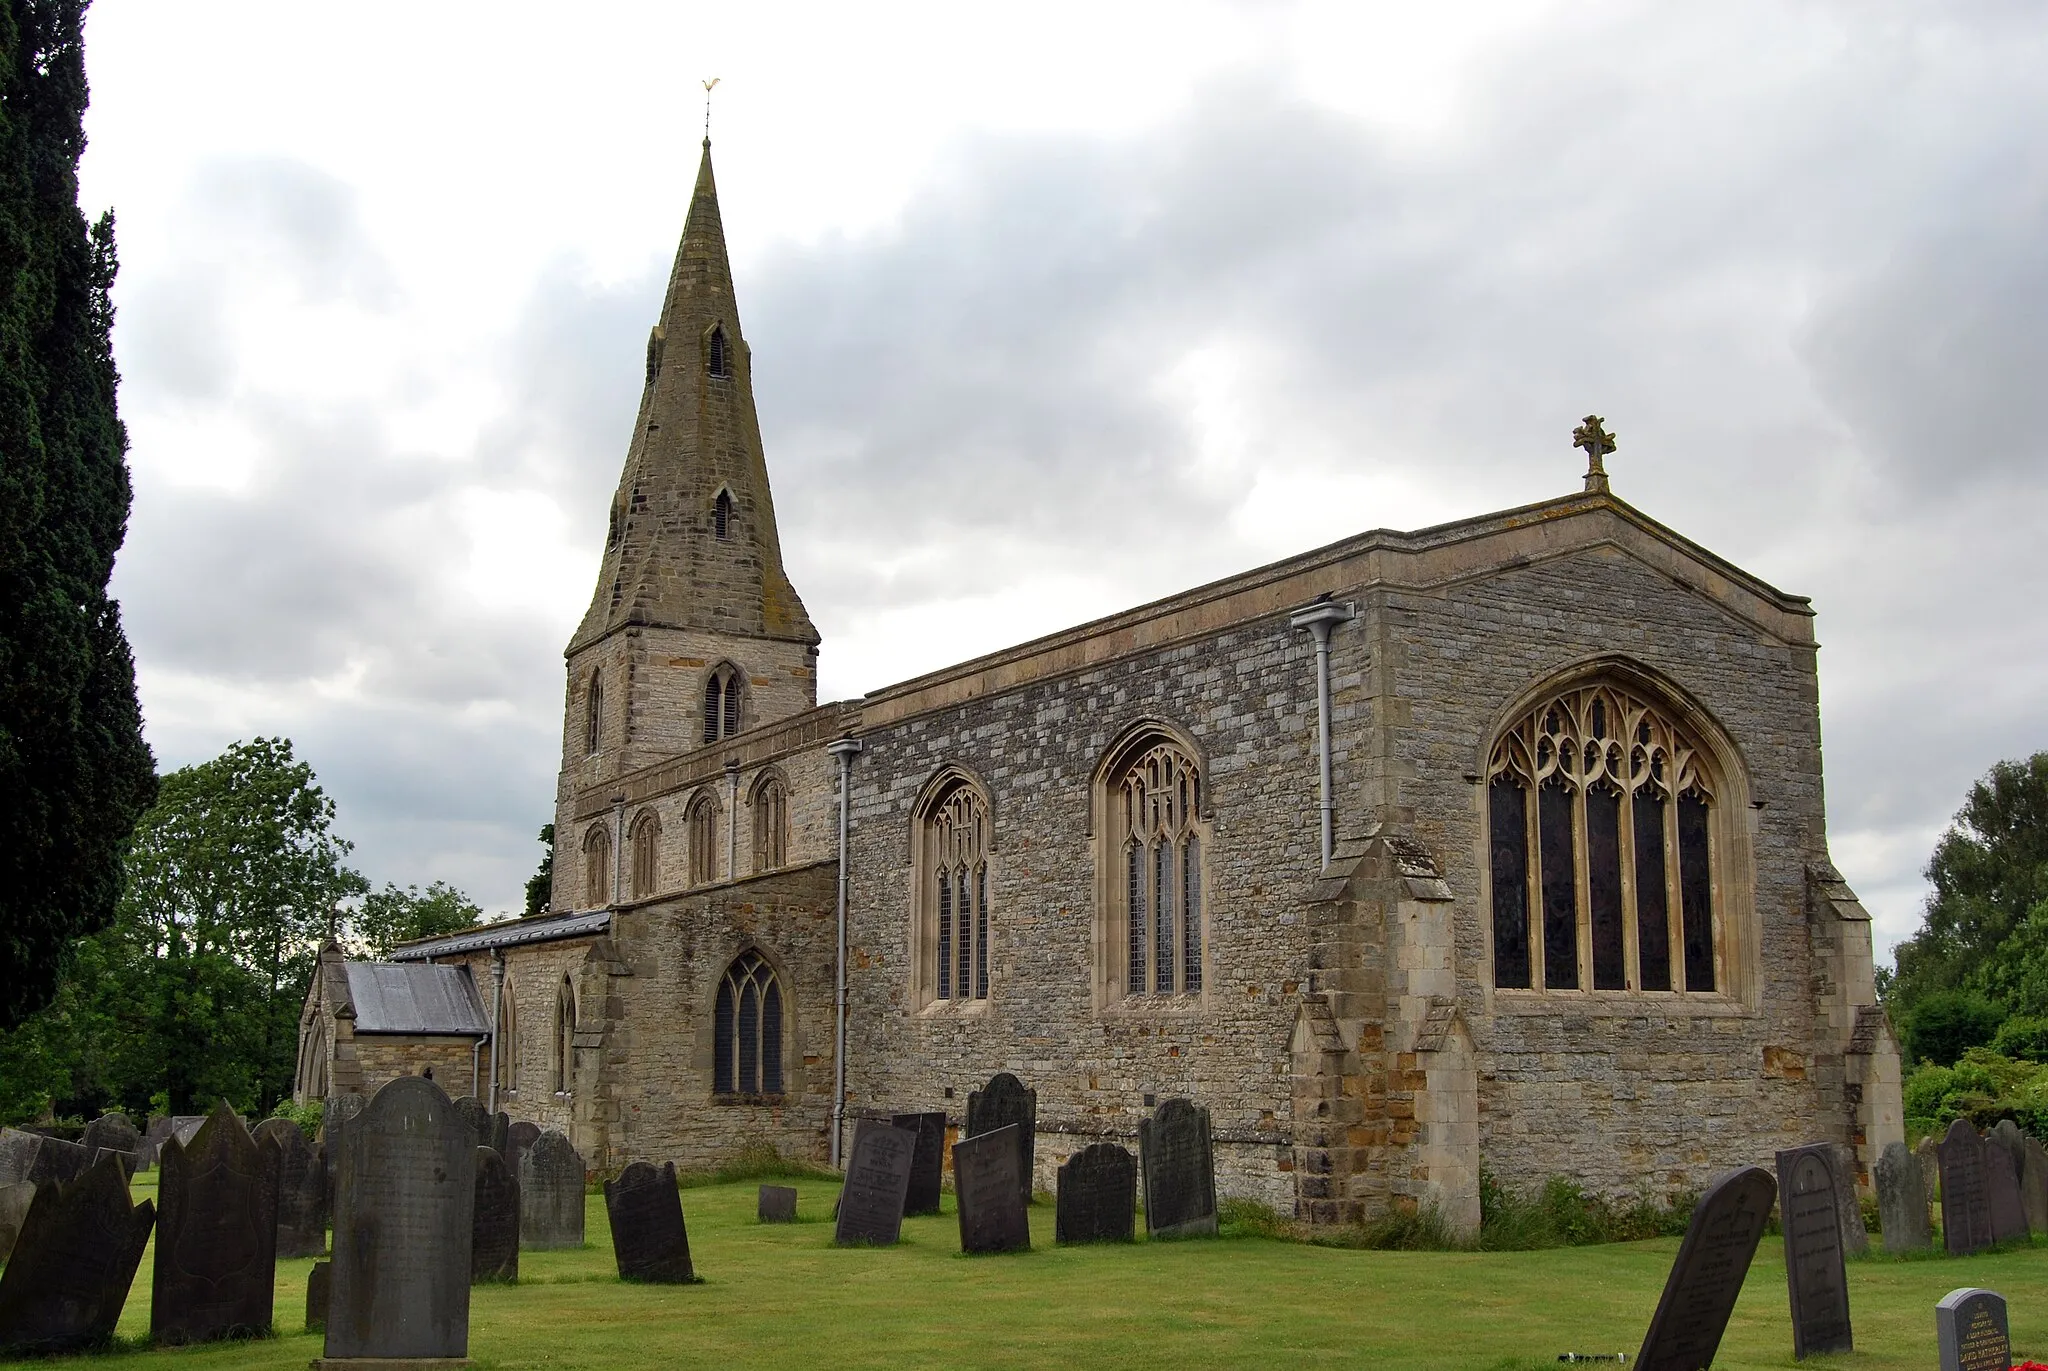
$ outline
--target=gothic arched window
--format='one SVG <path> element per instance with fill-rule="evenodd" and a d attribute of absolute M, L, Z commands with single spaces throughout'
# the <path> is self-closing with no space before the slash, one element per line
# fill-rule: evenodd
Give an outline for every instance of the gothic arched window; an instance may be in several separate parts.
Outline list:
<path fill-rule="evenodd" d="M 557 1093 L 566 1093 L 573 1090 L 574 1054 L 574 1039 L 576 1019 L 576 999 L 573 986 L 565 975 L 558 989 L 555 1016 L 555 1032 L 551 1055 L 553 1087 Z"/>
<path fill-rule="evenodd" d="M 989 804 L 982 788 L 959 771 L 950 771 L 929 787 L 915 814 L 914 846 L 920 953 L 920 982 L 925 1000 L 965 1002 L 990 998 L 991 935 L 989 857 L 992 837 Z"/>
<path fill-rule="evenodd" d="M 589 679 L 586 691 L 585 749 L 587 756 L 599 753 L 602 739 L 603 698 L 603 685 L 601 673 L 593 670 Z"/>
<path fill-rule="evenodd" d="M 717 880 L 719 867 L 717 856 L 719 807 L 714 797 L 707 791 L 699 795 L 691 804 L 687 812 L 687 830 L 690 882 L 693 886 L 707 884 Z"/>
<path fill-rule="evenodd" d="M 713 513 L 713 528 L 715 536 L 720 539 L 728 539 L 731 535 L 734 512 L 734 502 L 729 490 L 720 489 L 714 502 Z"/>
<path fill-rule="evenodd" d="M 739 733 L 742 724 L 744 678 L 738 668 L 729 663 L 721 663 L 708 674 L 703 691 L 702 742 L 709 744 Z"/>
<path fill-rule="evenodd" d="M 1486 775 L 1495 987 L 1507 989 L 1710 992 L 1727 989 L 1716 872 L 1723 857 L 1715 830 L 1723 793 L 1712 755 L 1667 712 L 1632 690 L 1603 682 L 1566 688 L 1514 721 L 1493 746 Z"/>
<path fill-rule="evenodd" d="M 512 979 L 508 974 L 499 986 L 496 1035 L 496 1084 L 501 1091 L 516 1093 L 518 1088 L 518 1032 L 516 995 Z"/>
<path fill-rule="evenodd" d="M 780 775 L 772 771 L 763 774 L 756 783 L 752 798 L 754 870 L 764 872 L 779 869 L 787 864 L 789 822 L 787 786 Z"/>
<path fill-rule="evenodd" d="M 715 1003 L 713 1090 L 721 1096 L 773 1096 L 783 1094 L 783 996 L 773 970 L 758 952 L 749 950 L 733 961 L 720 982 Z"/>
<path fill-rule="evenodd" d="M 710 376 L 721 378 L 731 377 L 729 345 L 721 325 L 714 325 L 709 337 L 707 347 L 707 369 Z"/>
<path fill-rule="evenodd" d="M 1201 994 L 1206 980 L 1206 824 L 1201 766 L 1189 748 L 1157 728 L 1144 730 L 1117 748 L 1101 774 L 1098 804 L 1106 822 L 1102 882 L 1108 915 L 1104 941 L 1115 959 L 1111 975 L 1125 996 L 1163 997 Z"/>
<path fill-rule="evenodd" d="M 658 815 L 651 810 L 639 816 L 632 829 L 631 866 L 632 893 L 635 898 L 644 898 L 653 895 L 658 888 L 659 869 L 658 862 L 661 828 Z"/>
<path fill-rule="evenodd" d="M 612 874 L 611 841 L 609 830 L 600 822 L 588 830 L 583 846 L 586 908 L 600 908 L 610 903 Z"/>

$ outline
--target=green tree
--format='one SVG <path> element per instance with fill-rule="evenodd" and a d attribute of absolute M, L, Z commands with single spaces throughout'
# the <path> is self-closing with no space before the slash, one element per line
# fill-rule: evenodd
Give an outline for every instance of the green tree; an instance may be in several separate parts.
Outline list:
<path fill-rule="evenodd" d="M 555 826 L 550 822 L 539 830 L 539 841 L 545 845 L 545 851 L 536 873 L 527 881 L 525 912 L 528 917 L 546 912 L 552 895 Z"/>
<path fill-rule="evenodd" d="M 482 922 L 482 909 L 459 890 L 436 880 L 423 891 L 415 885 L 402 890 L 388 881 L 382 890 L 369 894 L 350 918 L 350 928 L 361 951 L 373 958 L 384 958 L 400 943 L 461 930 Z"/>
<path fill-rule="evenodd" d="M 1945 990 L 1929 993 L 1915 1002 L 1899 1021 L 1900 1038 L 1910 1060 L 1947 1066 L 1959 1061 L 1967 1050 L 1991 1044 L 2005 1019 L 2005 1009 L 1972 990 Z"/>
<path fill-rule="evenodd" d="M 154 767 L 142 736 L 131 657 L 116 604 L 105 593 L 130 506 L 125 431 L 117 416 L 110 291 L 117 267 L 111 213 L 89 227 L 78 205 L 77 173 L 87 95 L 82 48 L 83 0 L 0 0 L 0 795 L 0 1031 L 14 1029 L 52 1000 L 70 944 L 110 922 L 121 890 L 121 848 L 153 793 Z"/>

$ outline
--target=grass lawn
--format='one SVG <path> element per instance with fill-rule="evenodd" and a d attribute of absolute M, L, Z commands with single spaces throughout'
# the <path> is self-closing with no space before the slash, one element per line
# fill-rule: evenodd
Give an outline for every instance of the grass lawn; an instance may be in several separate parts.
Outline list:
<path fill-rule="evenodd" d="M 1388 1367 L 1555 1368 L 1559 1352 L 1636 1352 L 1678 1243 L 1675 1239 L 1520 1254 L 1350 1252 L 1249 1237 L 1103 1248 L 1055 1248 L 1050 1203 L 1033 1206 L 1034 1252 L 1000 1257 L 962 1257 L 953 1216 L 909 1220 L 897 1249 L 836 1250 L 831 1243 L 829 1182 L 799 1181 L 801 1223 L 771 1227 L 753 1221 L 754 1183 L 688 1189 L 683 1196 L 700 1286 L 634 1287 L 616 1281 L 601 1196 L 589 1197 L 589 1246 L 578 1252 L 522 1254 L 522 1284 L 473 1292 L 470 1351 L 480 1368 L 592 1368 L 876 1367 L 1242 1367 L 1303 1359 Z M 1840 1371 L 1925 1370 L 1935 1364 L 1933 1304 L 1951 1288 L 1986 1285 L 2008 1297 L 2016 1357 L 2048 1355 L 2048 1246 L 1956 1259 L 1854 1261 L 1849 1270 L 1858 1352 L 1823 1363 Z M 281 1338 L 185 1349 L 125 1351 L 91 1359 L 141 1371 L 303 1367 L 322 1350 L 319 1338 L 301 1332 L 307 1259 L 280 1262 L 276 1308 Z M 1767 1236 L 1738 1306 L 1716 1368 L 1793 1366 L 1781 1249 Z M 146 1255 L 119 1329 L 139 1340 L 148 1328 L 150 1256 Z"/>

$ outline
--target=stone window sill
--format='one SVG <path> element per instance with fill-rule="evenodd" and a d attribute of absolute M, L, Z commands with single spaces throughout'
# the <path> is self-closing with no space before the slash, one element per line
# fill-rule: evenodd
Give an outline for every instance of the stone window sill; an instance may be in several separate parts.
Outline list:
<path fill-rule="evenodd" d="M 941 999 L 933 998 L 918 1011 L 919 1017 L 990 1017 L 994 1014 L 992 998 Z"/>
<path fill-rule="evenodd" d="M 786 1102 L 786 1095 L 782 1093 L 764 1093 L 760 1094 L 738 1093 L 720 1093 L 713 1096 L 713 1104 L 719 1106 L 762 1107 L 783 1107 Z"/>
<path fill-rule="evenodd" d="M 1757 1012 L 1744 1003 L 1717 992 L 1699 993 L 1632 991 L 1553 991 L 1496 988 L 1492 993 L 1494 1013 L 1501 1016 L 1585 1018 L 1756 1018 Z"/>
<path fill-rule="evenodd" d="M 1205 996 L 1200 993 L 1163 996 L 1144 995 L 1127 996 L 1104 1005 L 1100 1010 L 1102 1014 L 1121 1017 L 1192 1017 L 1202 1014 L 1207 1007 Z"/>

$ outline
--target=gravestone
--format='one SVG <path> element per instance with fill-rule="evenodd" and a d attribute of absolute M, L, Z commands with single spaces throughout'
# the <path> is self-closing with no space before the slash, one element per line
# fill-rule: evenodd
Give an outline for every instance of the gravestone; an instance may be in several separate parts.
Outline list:
<path fill-rule="evenodd" d="M 2022 1171 L 2024 1163 L 2024 1134 L 2012 1119 L 2004 1117 L 1983 1134 L 1986 1145 L 2000 1148 L 2006 1152 L 2013 1162 L 2015 1176 Z"/>
<path fill-rule="evenodd" d="M 494 1119 L 481 1101 L 471 1095 L 454 1098 L 453 1103 L 458 1113 L 472 1129 L 474 1146 L 491 1146 Z"/>
<path fill-rule="evenodd" d="M 329 1309 L 325 1341 L 326 1358 L 462 1358 L 467 1356 L 475 1154 L 472 1129 L 434 1081 L 419 1075 L 393 1078 L 341 1129 Z"/>
<path fill-rule="evenodd" d="M 2024 1155 L 2021 1183 L 2022 1206 L 2030 1231 L 2035 1234 L 2048 1233 L 2048 1150 L 2035 1138 L 2028 1136 L 2024 1141 Z"/>
<path fill-rule="evenodd" d="M 1112 1241 L 1127 1242 L 1134 1239 L 1135 1212 L 1136 1160 L 1128 1150 L 1115 1143 L 1099 1142 L 1080 1150 L 1058 1168 L 1055 1233 L 1058 1244 Z"/>
<path fill-rule="evenodd" d="M 562 1132 L 548 1129 L 521 1155 L 518 1175 L 521 1195 L 520 1238 L 522 1246 L 536 1250 L 582 1248 L 585 1238 L 585 1170 L 583 1160 Z"/>
<path fill-rule="evenodd" d="M 1837 1197 L 1842 1187 L 1835 1144 L 1823 1143 L 1777 1152 L 1778 1190 L 1795 1358 L 1802 1359 L 1812 1354 L 1854 1350 L 1844 1259 L 1843 1232 Z"/>
<path fill-rule="evenodd" d="M 256 1140 L 224 1101 L 185 1144 L 174 1138 L 162 1147 L 151 1312 L 151 1336 L 160 1343 L 187 1344 L 269 1332 L 273 1319 L 280 1156 L 274 1140 Z"/>
<path fill-rule="evenodd" d="M 1931 1213 L 1937 1203 L 1939 1180 L 1939 1141 L 1931 1136 L 1925 1136 L 1913 1149 L 1921 1165 L 1921 1172 L 1926 1191 L 1927 1202 Z"/>
<path fill-rule="evenodd" d="M 1857 1170 L 1855 1149 L 1847 1144 L 1834 1143 L 1835 1196 L 1844 1255 L 1851 1256 L 1866 1254 L 1869 1249 L 1869 1237 L 1855 1179 Z"/>
<path fill-rule="evenodd" d="M 1901 1141 L 1893 1141 L 1885 1147 L 1875 1167 L 1875 1178 L 1880 1210 L 1883 1242 L 1887 1252 L 1896 1253 L 1926 1250 L 1932 1242 L 1927 1196 L 1919 1157 Z"/>
<path fill-rule="evenodd" d="M 306 1296 L 305 1321 L 305 1332 L 324 1332 L 327 1320 L 330 1297 L 332 1267 L 330 1261 L 315 1262 L 309 1272 Z"/>
<path fill-rule="evenodd" d="M 140 1159 L 142 1136 L 125 1114 L 116 1111 L 102 1115 L 86 1127 L 81 1142 L 86 1151 L 88 1164 L 96 1160 L 102 1151 L 111 1152 L 121 1160 L 126 1174 L 132 1178 Z"/>
<path fill-rule="evenodd" d="M 1169 1099 L 1160 1104 L 1151 1117 L 1141 1121 L 1139 1131 L 1148 1236 L 1167 1237 L 1215 1234 L 1217 1230 L 1214 1166 L 1209 1110 L 1182 1099 Z"/>
<path fill-rule="evenodd" d="M 343 1092 L 331 1096 L 324 1102 L 322 1126 L 315 1140 L 322 1155 L 327 1172 L 329 1213 L 331 1219 L 338 1217 L 338 1183 L 340 1159 L 347 1122 L 361 1113 L 368 1105 L 368 1097 L 352 1092 Z"/>
<path fill-rule="evenodd" d="M 521 1195 L 516 1178 L 497 1151 L 486 1147 L 475 1149 L 475 1190 L 471 1252 L 471 1283 L 516 1283 L 518 1279 Z"/>
<path fill-rule="evenodd" d="M 499 1153 L 501 1159 L 509 1154 L 511 1121 L 509 1115 L 502 1110 L 490 1116 L 488 1131 L 489 1136 L 484 1145 Z"/>
<path fill-rule="evenodd" d="M 1940 1196 L 1945 1250 L 1951 1255 L 1966 1255 L 1991 1246 L 1993 1239 L 1984 1145 L 1970 1121 L 1959 1119 L 1953 1123 L 1939 1146 Z"/>
<path fill-rule="evenodd" d="M 904 1207 L 905 1216 L 940 1214 L 946 1138 L 946 1116 L 942 1111 L 892 1115 L 890 1121 L 893 1126 L 912 1132 L 916 1138 L 910 1179 Z"/>
<path fill-rule="evenodd" d="M 24 1182 L 0 1185 L 0 1265 L 8 1260 L 37 1189 L 35 1182 Z"/>
<path fill-rule="evenodd" d="M 0 1127 L 0 1184 L 63 1182 L 74 1181 L 84 1174 L 91 1159 L 88 1150 L 80 1144 L 35 1133 Z"/>
<path fill-rule="evenodd" d="M 1030 1246 L 1028 1206 L 1016 1178 L 1021 1155 L 1020 1140 L 1011 1134 L 1018 1124 L 959 1141 L 953 1148 L 956 1198 L 962 1252 L 989 1253 L 1028 1250 Z"/>
<path fill-rule="evenodd" d="M 172 1132 L 172 1121 L 169 1116 L 151 1115 L 142 1139 L 139 1161 L 139 1169 L 147 1169 L 155 1165 L 157 1154 L 162 1142 L 169 1138 Z"/>
<path fill-rule="evenodd" d="M 305 1136 L 302 1127 L 288 1119 L 274 1118 L 261 1121 L 255 1132 L 256 1138 L 273 1142 L 279 1151 L 276 1257 L 293 1258 L 323 1255 L 326 1251 L 327 1189 L 325 1164 L 320 1153 Z"/>
<path fill-rule="evenodd" d="M 507 1132 L 507 1147 L 504 1154 L 507 1164 L 516 1176 L 521 1173 L 521 1160 L 540 1135 L 541 1130 L 538 1125 L 526 1120 L 512 1122 Z"/>
<path fill-rule="evenodd" d="M 1986 1139 L 1983 1149 L 1986 1194 L 1990 1212 L 1992 1241 L 2001 1242 L 2028 1239 L 2028 1230 L 2022 1207 L 2019 1176 L 2011 1152 L 1994 1140 Z"/>
<path fill-rule="evenodd" d="M 173 1116 L 171 1138 L 182 1144 L 189 1144 L 206 1121 L 209 1116 L 205 1115 Z"/>
<path fill-rule="evenodd" d="M 75 1181 L 41 1183 L 23 1220 L 12 1255 L 0 1273 L 0 1355 L 26 1355 L 86 1350 L 109 1341 L 129 1292 L 156 1216 L 152 1203 L 131 1204 L 126 1178 L 117 1160 L 108 1157 Z"/>
<path fill-rule="evenodd" d="M 795 1221 L 798 1192 L 792 1187 L 765 1185 L 759 1187 L 757 1203 L 757 1221 L 763 1223 L 789 1223 Z"/>
<path fill-rule="evenodd" d="M 902 1217 L 916 1145 L 915 1134 L 878 1119 L 859 1119 L 836 1211 L 835 1242 L 841 1245 L 892 1245 L 900 1239 Z"/>
<path fill-rule="evenodd" d="M 1703 1371 L 1712 1363 L 1771 1211 L 1776 1187 L 1770 1174 L 1758 1167 L 1740 1167 L 1719 1176 L 1697 1204 L 1637 1358 L 1637 1371 Z"/>
<path fill-rule="evenodd" d="M 970 1138 L 1013 1125 L 1019 1126 L 1018 1142 L 1020 1187 L 1024 1203 L 1030 1204 L 1035 1161 L 1036 1091 L 1025 1087 L 1015 1075 L 1004 1071 L 994 1076 L 982 1090 L 970 1092 L 966 1114 L 965 1134 Z"/>
<path fill-rule="evenodd" d="M 606 1182 L 604 1189 L 619 1276 L 622 1280 L 674 1284 L 695 1282 L 674 1165 L 669 1161 L 658 1171 L 648 1162 L 635 1162 L 626 1167 L 616 1181 Z"/>
<path fill-rule="evenodd" d="M 2007 1371 L 2011 1364 L 2011 1352 L 2005 1299 L 1994 1291 L 1962 1287 L 1945 1296 L 1935 1307 L 1940 1371 Z"/>

